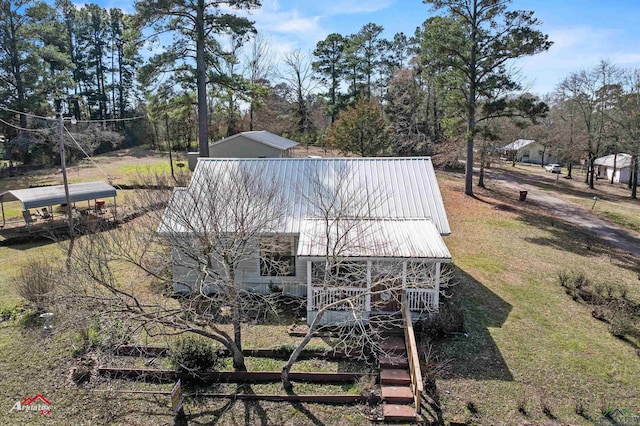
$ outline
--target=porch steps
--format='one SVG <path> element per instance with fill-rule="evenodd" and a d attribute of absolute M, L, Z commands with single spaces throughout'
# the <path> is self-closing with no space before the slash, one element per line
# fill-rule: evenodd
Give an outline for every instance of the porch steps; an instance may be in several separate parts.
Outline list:
<path fill-rule="evenodd" d="M 410 387 L 406 386 L 401 386 L 381 385 L 381 392 L 382 398 L 385 403 L 394 404 L 412 404 L 413 400 L 413 395 Z"/>
<path fill-rule="evenodd" d="M 380 372 L 380 381 L 381 385 L 405 386 L 409 386 L 411 383 L 411 379 L 409 374 L 406 370 L 402 369 L 382 369 Z"/>
<path fill-rule="evenodd" d="M 400 337 L 392 336 L 387 336 L 381 341 L 380 346 L 381 351 L 383 354 L 394 355 L 403 355 L 406 359 L 406 348 L 404 338 Z"/>
<path fill-rule="evenodd" d="M 386 335 L 380 343 L 381 354 L 379 358 L 381 392 L 383 404 L 382 409 L 384 422 L 389 423 L 393 422 L 412 423 L 417 421 L 418 416 L 413 405 L 414 397 L 411 385 L 411 379 L 408 369 L 408 361 L 405 343 L 403 337 L 393 336 Z"/>
<path fill-rule="evenodd" d="M 379 366 L 383 369 L 387 368 L 394 369 L 408 369 L 408 360 L 406 356 L 398 355 L 389 355 L 387 356 L 381 356 L 379 359 Z"/>
<path fill-rule="evenodd" d="M 411 423 L 415 423 L 417 419 L 417 415 L 414 408 L 410 405 L 398 404 L 383 403 L 383 416 L 386 423 L 394 422 Z"/>

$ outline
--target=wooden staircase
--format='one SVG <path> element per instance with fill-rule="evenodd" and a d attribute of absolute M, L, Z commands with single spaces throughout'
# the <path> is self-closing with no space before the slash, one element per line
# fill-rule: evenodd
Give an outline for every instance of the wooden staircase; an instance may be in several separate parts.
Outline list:
<path fill-rule="evenodd" d="M 415 396 L 413 392 L 406 347 L 404 338 L 395 336 L 387 336 L 381 341 L 380 346 L 382 354 L 379 358 L 380 374 L 380 380 L 383 404 L 383 416 L 385 422 L 416 422 L 417 418 L 417 414 L 414 406 Z"/>

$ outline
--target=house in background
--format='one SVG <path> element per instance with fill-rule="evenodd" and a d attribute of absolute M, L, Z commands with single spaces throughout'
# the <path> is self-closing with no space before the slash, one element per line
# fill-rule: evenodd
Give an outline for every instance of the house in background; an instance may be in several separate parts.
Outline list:
<path fill-rule="evenodd" d="M 503 147 L 508 162 L 509 161 L 514 161 L 526 163 L 541 164 L 559 163 L 558 157 L 549 152 L 550 150 L 535 140 L 523 139 L 519 139 Z"/>
<path fill-rule="evenodd" d="M 170 240 L 172 245 L 174 292 L 179 293 L 216 293 L 220 288 L 212 274 L 206 271 L 210 256 L 200 256 L 205 262 L 186 252 L 195 245 L 210 244 L 209 240 L 198 242 L 198 237 L 213 229 L 219 234 L 239 232 L 255 234 L 249 255 L 240 262 L 234 272 L 234 282 L 246 291 L 267 295 L 275 288 L 287 295 L 306 297 L 308 324 L 312 323 L 320 309 L 345 297 L 357 299 L 358 309 L 365 320 L 372 313 L 399 312 L 399 299 L 408 306 L 414 319 L 438 309 L 442 263 L 451 262 L 451 255 L 442 237 L 450 234 L 449 224 L 431 160 L 428 156 L 407 158 L 373 158 L 199 159 L 189 187 L 176 189 L 166 209 L 158 233 Z M 281 189 L 278 219 L 268 227 L 264 219 L 260 231 L 246 229 L 247 216 L 257 217 L 266 210 L 264 190 L 253 193 L 250 189 L 263 184 Z M 322 316 L 322 322 L 328 324 L 349 321 L 353 314 L 340 305 Z M 326 284 L 327 265 L 339 279 Z M 269 261 L 276 259 L 281 263 L 278 267 L 271 267 Z M 339 258 L 335 263 L 326 262 L 329 255 Z M 249 183 L 249 189 L 238 185 L 238 180 Z M 394 276 L 385 282 L 391 270 Z M 234 223 L 240 216 L 242 223 Z M 238 191 L 245 195 L 236 197 Z"/>
<path fill-rule="evenodd" d="M 632 173 L 632 156 L 625 153 L 620 153 L 616 154 L 612 154 L 598 158 L 593 162 L 596 167 L 596 174 L 598 178 L 605 178 L 611 181 L 613 176 L 613 183 L 629 183 Z M 637 182 L 640 183 L 640 176 L 637 177 Z"/>
<path fill-rule="evenodd" d="M 267 131 L 249 131 L 236 134 L 209 145 L 209 157 L 216 158 L 287 158 L 291 157 L 291 149 L 299 144 L 296 142 L 271 133 Z M 188 159 L 189 169 L 193 171 L 197 162 L 198 154 L 197 152 L 188 153 Z"/>

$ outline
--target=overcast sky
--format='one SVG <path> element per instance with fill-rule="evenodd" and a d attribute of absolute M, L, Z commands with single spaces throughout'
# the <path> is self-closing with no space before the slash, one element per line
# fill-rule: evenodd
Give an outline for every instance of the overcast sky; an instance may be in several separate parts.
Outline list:
<path fill-rule="evenodd" d="M 542 23 L 541 30 L 549 35 L 554 44 L 548 52 L 516 61 L 515 66 L 521 70 L 521 76 L 533 92 L 542 95 L 552 91 L 557 84 L 571 72 L 591 67 L 604 59 L 625 67 L 640 67 L 640 0 L 514 0 L 511 5 L 512 9 L 534 10 Z M 410 36 L 432 14 L 430 7 L 418 0 L 262 0 L 262 8 L 251 11 L 249 17 L 256 22 L 256 27 L 263 37 L 269 41 L 273 51 L 278 55 L 297 48 L 310 52 L 319 40 L 334 32 L 346 35 L 355 33 L 366 23 L 372 22 L 385 27 L 384 37 L 391 39 L 395 33 L 402 32 Z M 129 12 L 133 12 L 133 1 L 99 0 L 99 4 L 106 7 L 120 7 Z"/>

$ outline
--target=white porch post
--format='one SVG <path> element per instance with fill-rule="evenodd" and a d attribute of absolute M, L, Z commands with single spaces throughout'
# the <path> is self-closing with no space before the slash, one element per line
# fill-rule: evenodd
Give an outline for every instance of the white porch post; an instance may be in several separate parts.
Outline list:
<path fill-rule="evenodd" d="M 436 261 L 435 265 L 434 270 L 435 268 L 434 281 L 435 293 L 433 297 L 433 304 L 434 304 L 433 308 L 438 311 L 439 303 L 439 287 L 440 281 L 441 263 Z"/>
<path fill-rule="evenodd" d="M 407 282 L 407 262 L 405 261 L 403 261 L 402 278 L 402 285 L 403 291 L 406 290 Z"/>
<path fill-rule="evenodd" d="M 367 261 L 367 291 L 365 297 L 365 311 L 370 313 L 371 309 L 371 289 L 372 285 L 371 280 L 371 273 L 372 263 L 371 261 Z"/>
<path fill-rule="evenodd" d="M 313 311 L 313 302 L 312 279 L 312 261 L 308 260 L 307 263 L 307 312 Z"/>

